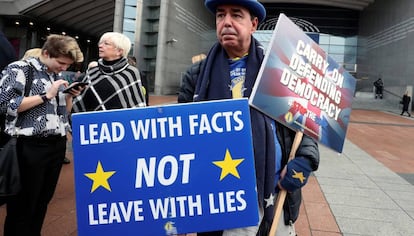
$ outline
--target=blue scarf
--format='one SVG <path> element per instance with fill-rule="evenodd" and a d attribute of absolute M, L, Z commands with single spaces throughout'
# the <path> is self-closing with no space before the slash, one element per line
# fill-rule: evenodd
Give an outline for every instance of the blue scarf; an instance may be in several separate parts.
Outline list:
<path fill-rule="evenodd" d="M 230 80 L 230 71 L 227 54 L 222 46 L 217 42 L 211 49 L 206 59 L 205 66 L 201 69 L 195 92 L 195 101 L 226 99 L 233 98 L 229 88 Z M 250 47 L 247 61 L 246 72 L 245 89 L 244 96 L 249 98 L 264 56 L 264 48 L 257 40 L 252 37 L 252 42 Z M 213 88 L 215 89 L 208 89 Z"/>
<path fill-rule="evenodd" d="M 266 207 L 266 203 L 265 198 L 275 194 L 275 188 L 274 184 L 275 180 L 275 136 L 272 127 L 273 119 L 252 108 L 250 110 L 255 161 L 256 177 L 259 205 L 264 208 L 264 220 L 272 223 L 274 209 L 273 205 Z M 230 80 L 230 70 L 228 60 L 228 56 L 223 47 L 217 42 L 211 49 L 200 72 L 195 90 L 194 101 L 200 101 L 226 99 L 232 99 L 232 94 L 229 88 Z M 263 47 L 257 40 L 252 37 L 252 41 L 247 59 L 244 97 L 250 96 L 264 57 L 264 51 Z"/>

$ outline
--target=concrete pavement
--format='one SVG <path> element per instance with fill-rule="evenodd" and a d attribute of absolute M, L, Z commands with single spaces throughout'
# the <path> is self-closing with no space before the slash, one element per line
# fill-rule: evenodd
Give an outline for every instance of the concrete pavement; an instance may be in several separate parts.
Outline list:
<path fill-rule="evenodd" d="M 355 98 L 346 140 L 342 155 L 320 145 L 321 161 L 319 170 L 314 173 L 314 178 L 304 189 L 304 204 L 298 224 L 297 230 L 298 236 L 313 235 L 342 235 L 347 236 L 356 235 L 385 236 L 414 235 L 414 159 L 413 155 L 414 149 L 414 119 L 400 116 L 400 107 L 383 100 L 376 100 L 372 97 L 363 95 Z"/>

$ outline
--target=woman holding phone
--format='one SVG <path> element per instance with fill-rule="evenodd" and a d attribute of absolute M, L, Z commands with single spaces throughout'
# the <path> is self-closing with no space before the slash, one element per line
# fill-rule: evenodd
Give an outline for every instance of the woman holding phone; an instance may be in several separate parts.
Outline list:
<path fill-rule="evenodd" d="M 3 70 L 0 85 L 0 104 L 1 112 L 6 114 L 5 132 L 11 136 L 17 137 L 16 147 L 21 179 L 21 191 L 7 201 L 7 214 L 4 225 L 4 236 L 25 235 L 41 235 L 41 231 L 49 203 L 53 197 L 58 181 L 66 151 L 67 138 L 66 134 L 69 129 L 68 114 L 72 107 L 72 98 L 80 94 L 80 90 L 72 90 L 68 93 L 62 93 L 63 87 L 67 86 L 68 82 L 60 78 L 57 74 L 68 69 L 71 64 L 83 62 L 83 55 L 75 38 L 67 36 L 53 34 L 48 36 L 37 57 L 30 57 L 25 60 L 16 61 L 10 64 Z"/>

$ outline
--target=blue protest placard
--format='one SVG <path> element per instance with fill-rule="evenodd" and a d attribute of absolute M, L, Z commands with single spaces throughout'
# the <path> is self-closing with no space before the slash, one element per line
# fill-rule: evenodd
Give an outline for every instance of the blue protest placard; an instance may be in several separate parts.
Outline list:
<path fill-rule="evenodd" d="M 258 225 L 258 212 L 249 107 L 247 99 L 238 99 L 120 110 L 73 114 L 73 143 L 78 235 L 136 235 L 155 236 L 207 231 Z"/>

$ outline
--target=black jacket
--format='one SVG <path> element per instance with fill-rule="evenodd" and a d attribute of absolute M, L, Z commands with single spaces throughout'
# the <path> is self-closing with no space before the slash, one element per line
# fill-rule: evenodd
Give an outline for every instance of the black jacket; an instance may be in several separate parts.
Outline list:
<path fill-rule="evenodd" d="M 1 30 L 0 32 L 0 71 L 1 71 L 10 63 L 16 60 L 17 60 L 16 52 L 15 51 L 13 47 Z"/>
<path fill-rule="evenodd" d="M 404 94 L 402 100 L 403 107 L 403 111 L 408 111 L 410 100 L 411 102 L 411 97 L 406 94 Z"/>
<path fill-rule="evenodd" d="M 275 144 L 270 140 L 273 135 L 266 134 L 269 129 L 262 128 L 267 125 L 271 119 L 253 108 L 251 108 L 252 127 L 256 172 L 256 180 L 258 187 L 259 201 L 263 200 L 264 196 L 260 196 L 261 188 L 264 188 L 264 182 L 266 181 L 263 174 L 266 170 L 266 161 L 262 159 L 268 154 L 268 148 Z M 205 67 L 206 61 L 204 60 L 192 65 L 182 77 L 181 85 L 178 96 L 178 103 L 193 102 L 197 83 L 200 72 Z M 305 135 L 304 135 L 301 143 L 296 153 L 296 157 L 302 157 L 308 160 L 310 166 L 313 171 L 317 170 L 319 163 L 319 152 L 317 143 L 311 138 Z M 279 123 L 277 123 L 277 136 L 282 148 L 282 167 L 284 167 L 287 163 L 292 144 L 294 139 L 295 133 L 294 131 Z M 295 222 L 299 214 L 299 209 L 301 202 L 301 189 L 288 193 L 284 206 L 285 223 L 288 224 L 290 221 Z M 260 231 L 266 234 L 270 227 L 272 219 L 264 219 L 262 223 Z M 269 139 L 264 141 L 262 139 L 255 139 L 255 136 L 267 137 Z"/>

